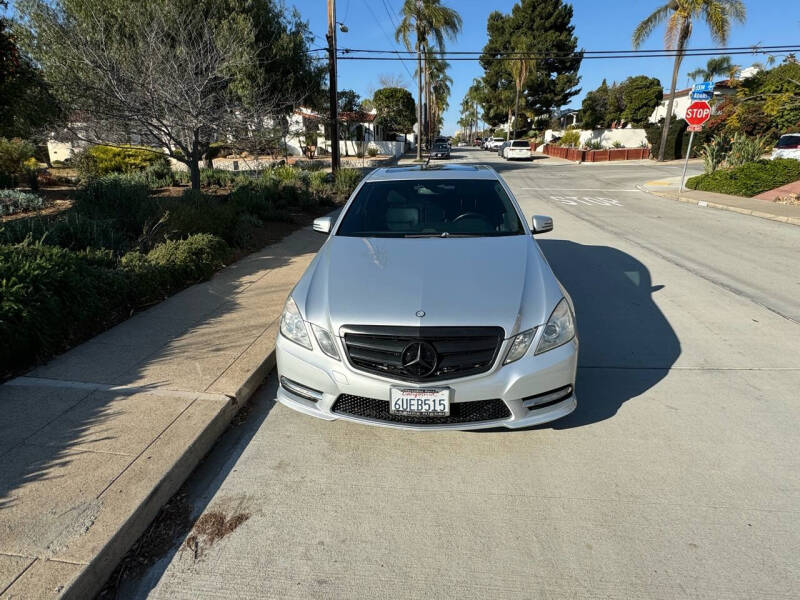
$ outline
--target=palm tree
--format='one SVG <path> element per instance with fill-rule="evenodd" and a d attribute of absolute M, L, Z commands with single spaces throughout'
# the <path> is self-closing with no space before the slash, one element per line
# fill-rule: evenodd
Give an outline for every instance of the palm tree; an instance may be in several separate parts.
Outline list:
<path fill-rule="evenodd" d="M 658 161 L 663 161 L 665 148 L 673 107 L 678 74 L 687 44 L 692 32 L 693 22 L 701 18 L 707 24 L 713 41 L 721 45 L 727 42 L 732 21 L 744 22 L 746 13 L 745 6 L 741 0 L 669 0 L 642 21 L 634 30 L 632 40 L 634 48 L 639 48 L 661 22 L 666 22 L 665 39 L 665 49 L 676 51 L 673 68 L 671 91 L 668 103 L 658 156 Z"/>
<path fill-rule="evenodd" d="M 528 77 L 529 72 L 535 69 L 535 60 L 529 56 L 533 50 L 531 46 L 530 38 L 522 36 L 516 39 L 513 45 L 515 56 L 509 63 L 509 69 L 515 84 L 515 96 L 513 130 L 513 139 L 516 139 L 520 92 Z"/>
<path fill-rule="evenodd" d="M 417 70 L 418 102 L 417 101 L 418 121 L 417 160 L 421 160 L 422 115 L 422 95 L 423 83 L 422 54 L 428 50 L 428 37 L 432 37 L 434 42 L 432 46 L 440 53 L 444 53 L 445 43 L 445 38 L 455 39 L 462 28 L 462 20 L 457 11 L 441 4 L 441 0 L 404 0 L 400 13 L 402 17 L 401 21 L 395 33 L 396 41 L 402 41 L 409 51 L 416 49 L 418 65 Z M 412 31 L 414 35 L 414 42 L 412 45 Z"/>
<path fill-rule="evenodd" d="M 688 77 L 693 80 L 710 81 L 719 76 L 726 76 L 731 77 L 731 73 L 735 74 L 739 67 L 733 64 L 729 56 L 721 56 L 708 59 L 705 68 L 700 67 L 688 73 Z"/>
<path fill-rule="evenodd" d="M 428 98 L 428 120 L 431 130 L 435 135 L 438 131 L 439 118 L 442 113 L 447 110 L 450 90 L 453 80 L 447 73 L 450 64 L 446 61 L 435 56 L 430 52 L 426 54 L 425 64 L 427 65 L 426 76 L 426 94 Z"/>

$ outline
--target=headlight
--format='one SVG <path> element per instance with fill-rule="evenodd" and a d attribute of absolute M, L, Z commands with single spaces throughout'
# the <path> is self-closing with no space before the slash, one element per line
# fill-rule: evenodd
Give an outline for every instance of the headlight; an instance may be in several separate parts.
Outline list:
<path fill-rule="evenodd" d="M 312 347 L 304 321 L 295 302 L 290 296 L 287 300 L 281 317 L 280 328 L 281 334 L 286 338 L 310 350 Z"/>
<path fill-rule="evenodd" d="M 574 319 L 568 303 L 566 299 L 562 298 L 553 311 L 548 321 L 543 330 L 541 338 L 536 349 L 535 354 L 540 354 L 560 346 L 570 341 L 574 337 L 575 333 Z"/>
<path fill-rule="evenodd" d="M 504 361 L 504 364 L 508 364 L 517 360 L 523 357 L 529 348 L 536 332 L 536 328 L 522 332 L 514 338 Z"/>
<path fill-rule="evenodd" d="M 339 354 L 331 334 L 325 329 L 311 323 L 311 328 L 318 343 L 323 352 L 330 357 L 340 361 Z"/>

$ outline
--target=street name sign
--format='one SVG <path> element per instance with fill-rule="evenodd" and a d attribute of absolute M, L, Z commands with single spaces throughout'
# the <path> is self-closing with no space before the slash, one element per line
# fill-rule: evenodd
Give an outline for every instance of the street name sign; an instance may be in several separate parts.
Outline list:
<path fill-rule="evenodd" d="M 713 91 L 714 87 L 714 83 L 709 81 L 705 82 L 697 83 L 692 86 L 692 92 L 709 92 Z"/>
<path fill-rule="evenodd" d="M 710 107 L 708 103 L 704 101 L 695 101 L 689 105 L 686 111 L 685 119 L 689 125 L 701 125 L 710 118 Z"/>
<path fill-rule="evenodd" d="M 713 99 L 713 92 L 698 92 L 692 91 L 690 94 L 690 99 L 694 101 L 696 100 L 707 101 Z"/>

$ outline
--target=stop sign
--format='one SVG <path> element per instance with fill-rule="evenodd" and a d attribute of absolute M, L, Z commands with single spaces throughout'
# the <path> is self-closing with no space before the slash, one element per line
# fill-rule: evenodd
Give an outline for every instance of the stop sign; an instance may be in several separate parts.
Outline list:
<path fill-rule="evenodd" d="M 686 109 L 685 120 L 691 125 L 701 125 L 710 118 L 710 107 L 708 103 L 704 101 L 695 101 Z"/>

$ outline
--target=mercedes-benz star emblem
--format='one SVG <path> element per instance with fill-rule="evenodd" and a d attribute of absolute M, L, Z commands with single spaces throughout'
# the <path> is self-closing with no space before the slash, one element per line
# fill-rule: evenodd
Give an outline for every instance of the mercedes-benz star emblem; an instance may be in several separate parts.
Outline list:
<path fill-rule="evenodd" d="M 419 310 L 415 313 L 418 318 L 424 318 L 426 313 L 423 310 Z"/>
<path fill-rule="evenodd" d="M 426 342 L 412 342 L 405 347 L 401 355 L 401 359 L 404 370 L 410 375 L 420 378 L 425 377 L 433 373 L 437 365 L 437 354 L 432 345 Z"/>

